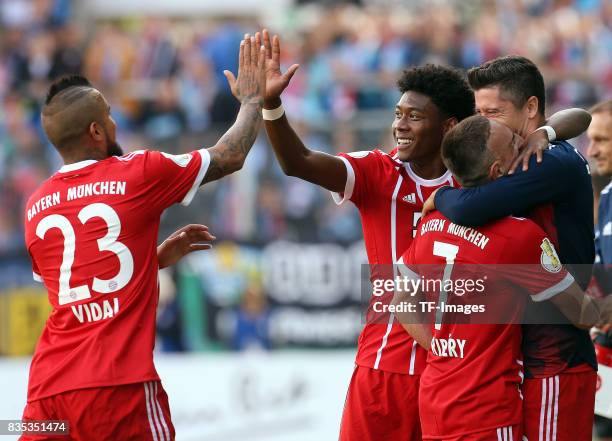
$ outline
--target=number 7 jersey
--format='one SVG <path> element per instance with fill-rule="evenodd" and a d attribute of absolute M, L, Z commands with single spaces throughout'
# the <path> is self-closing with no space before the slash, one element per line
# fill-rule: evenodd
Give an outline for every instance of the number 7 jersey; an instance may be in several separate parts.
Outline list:
<path fill-rule="evenodd" d="M 156 309 L 158 301 L 158 281 L 157 240 L 160 217 L 165 209 L 175 203 L 189 204 L 203 179 L 210 161 L 209 151 L 201 150 L 182 155 L 171 155 L 159 152 L 142 150 L 120 157 L 113 157 L 100 161 L 90 160 L 64 166 L 40 186 L 27 202 L 24 221 L 26 245 L 32 261 L 34 278 L 45 285 L 52 308 L 39 341 L 31 364 L 28 391 L 28 402 L 70 390 L 159 380 L 153 361 Z"/>

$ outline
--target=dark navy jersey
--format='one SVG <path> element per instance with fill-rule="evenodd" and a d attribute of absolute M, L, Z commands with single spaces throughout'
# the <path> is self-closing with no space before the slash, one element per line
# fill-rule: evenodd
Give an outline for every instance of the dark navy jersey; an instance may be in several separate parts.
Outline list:
<path fill-rule="evenodd" d="M 583 289 L 589 284 L 595 254 L 593 208 L 593 196 L 588 161 L 567 141 L 558 141 L 550 145 L 549 149 L 543 152 L 543 160 L 539 165 L 532 156 L 527 171 L 518 170 L 513 174 L 476 188 L 457 189 L 445 188 L 438 191 L 435 198 L 435 205 L 444 215 L 456 223 L 471 226 L 478 226 L 509 215 L 530 217 L 544 229 L 556 243 L 560 258 Z M 550 376 L 562 372 L 596 368 L 594 348 L 588 332 L 569 325 L 525 325 L 523 341 L 526 374 L 528 378 Z M 545 317 L 561 313 L 548 301 L 530 308 L 530 314 Z M 538 308 L 547 308 L 546 312 Z"/>
<path fill-rule="evenodd" d="M 604 264 L 612 264 L 612 195 L 611 191 L 612 187 L 612 181 L 602 190 L 598 210 L 598 224 L 595 231 L 596 243 L 596 262 Z"/>

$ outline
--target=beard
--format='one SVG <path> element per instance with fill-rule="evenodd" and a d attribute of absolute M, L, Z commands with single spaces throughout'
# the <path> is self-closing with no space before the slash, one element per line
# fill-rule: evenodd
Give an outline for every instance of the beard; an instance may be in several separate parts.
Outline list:
<path fill-rule="evenodd" d="M 107 146 L 107 153 L 108 157 L 117 156 L 122 156 L 125 154 L 124 153 L 120 145 L 115 141 L 108 141 Z"/>

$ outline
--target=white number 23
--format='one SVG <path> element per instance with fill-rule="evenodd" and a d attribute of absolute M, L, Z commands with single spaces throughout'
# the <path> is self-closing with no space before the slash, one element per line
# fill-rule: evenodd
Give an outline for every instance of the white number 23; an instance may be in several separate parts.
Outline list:
<path fill-rule="evenodd" d="M 105 294 L 119 290 L 128 284 L 133 274 L 134 266 L 133 257 L 129 249 L 122 243 L 117 241 L 121 228 L 121 222 L 115 210 L 107 204 L 99 203 L 94 203 L 83 208 L 78 215 L 80 222 L 84 224 L 91 219 L 97 217 L 101 218 L 107 224 L 107 232 L 105 236 L 97 240 L 99 250 L 113 252 L 119 260 L 119 270 L 116 276 L 110 279 L 93 278 L 92 289 L 99 293 Z M 40 239 L 44 239 L 46 232 L 52 228 L 57 228 L 61 231 L 64 238 L 64 245 L 62 262 L 60 268 L 58 297 L 60 306 L 66 304 L 89 298 L 91 294 L 87 284 L 75 287 L 69 287 L 76 244 L 76 238 L 73 226 L 65 216 L 54 214 L 42 219 L 36 229 L 36 234 Z"/>

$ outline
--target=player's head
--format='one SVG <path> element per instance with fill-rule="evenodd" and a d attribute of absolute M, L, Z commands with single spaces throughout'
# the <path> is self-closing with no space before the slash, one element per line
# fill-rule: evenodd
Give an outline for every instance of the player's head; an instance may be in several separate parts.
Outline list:
<path fill-rule="evenodd" d="M 42 111 L 42 123 L 46 134 L 49 139 L 63 157 L 83 157 L 78 153 L 86 150 L 91 159 L 103 159 L 110 156 L 119 156 L 124 154 L 116 141 L 116 125 L 110 114 L 110 107 L 102 94 L 90 84 L 88 80 L 80 75 L 61 77 L 50 86 Z"/>
<path fill-rule="evenodd" d="M 544 119 L 545 109 L 545 89 L 543 77 L 536 65 L 525 57 L 513 56 L 500 57 L 468 70 L 468 81 L 475 93 L 477 113 L 503 123 L 523 137 L 527 136 L 534 126 L 541 125 Z"/>
<path fill-rule="evenodd" d="M 587 135 L 589 139 L 589 144 L 587 152 L 589 156 L 595 159 L 598 173 L 602 175 L 612 175 L 612 100 L 599 103 L 590 109 L 592 119 L 587 131 Z"/>
<path fill-rule="evenodd" d="M 467 117 L 474 114 L 475 105 L 474 96 L 463 75 L 458 70 L 444 66 L 428 64 L 424 66 L 404 70 L 397 84 L 402 95 L 396 106 L 395 117 L 392 127 L 395 142 L 400 160 L 405 161 L 425 160 L 439 155 L 439 150 L 444 134 L 458 122 Z"/>
<path fill-rule="evenodd" d="M 445 164 L 463 187 L 472 187 L 485 184 L 506 174 L 517 155 L 522 139 L 505 125 L 494 120 L 490 120 L 480 115 L 475 115 L 464 120 L 458 124 L 446 134 L 442 144 L 442 157 Z"/>

